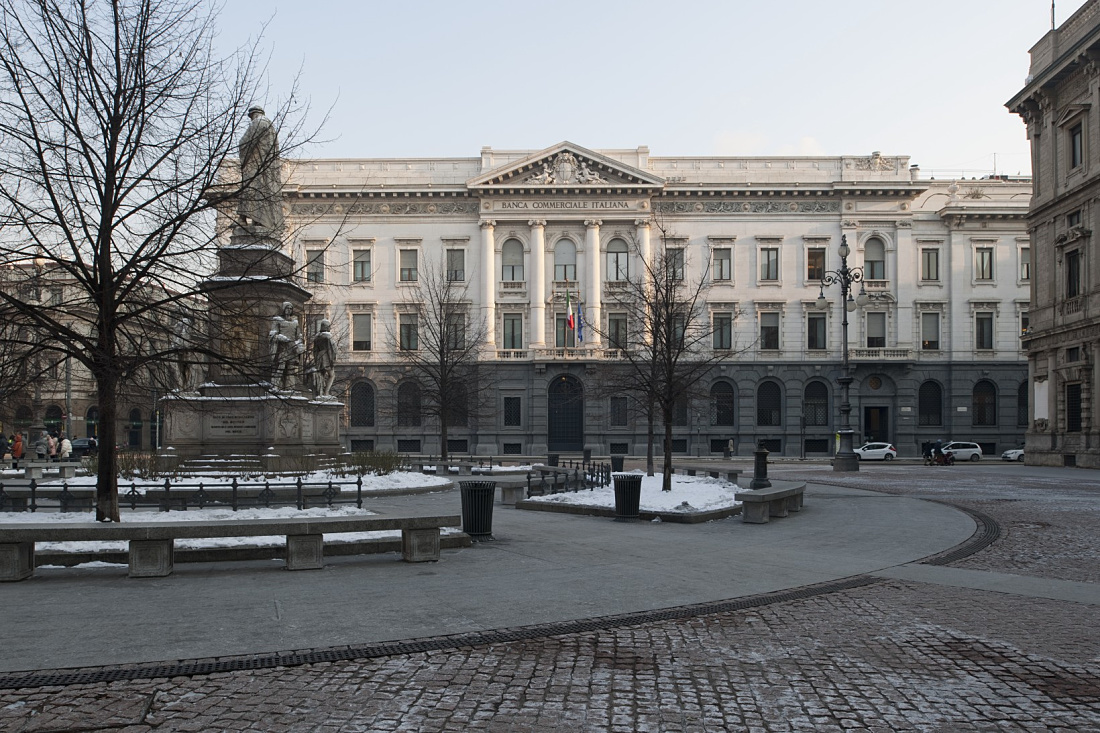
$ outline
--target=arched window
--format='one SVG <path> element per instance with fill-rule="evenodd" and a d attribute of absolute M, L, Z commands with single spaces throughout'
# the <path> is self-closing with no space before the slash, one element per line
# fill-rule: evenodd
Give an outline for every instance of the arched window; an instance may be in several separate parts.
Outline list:
<path fill-rule="evenodd" d="M 996 388 L 994 384 L 987 380 L 981 380 L 975 384 L 973 389 L 972 408 L 973 420 L 972 424 L 976 426 L 993 426 L 997 425 Z"/>
<path fill-rule="evenodd" d="M 397 398 L 397 424 L 401 427 L 415 427 L 420 426 L 422 421 L 421 392 L 419 385 L 414 382 L 404 382 L 398 387 Z"/>
<path fill-rule="evenodd" d="M 93 438 L 97 437 L 98 433 L 99 415 L 98 407 L 93 406 L 89 408 L 86 414 L 86 437 Z"/>
<path fill-rule="evenodd" d="M 782 397 L 781 390 L 778 384 L 774 382 L 764 382 L 758 387 L 757 396 L 757 425 L 764 427 L 777 427 L 782 425 Z"/>
<path fill-rule="evenodd" d="M 723 380 L 714 384 L 711 389 L 711 424 L 717 426 L 733 426 L 735 422 L 735 392 L 733 386 Z"/>
<path fill-rule="evenodd" d="M 142 436 L 143 422 L 141 412 L 139 408 L 132 408 L 129 414 L 129 422 L 127 427 L 128 433 L 128 444 L 130 448 L 141 449 L 142 445 Z"/>
<path fill-rule="evenodd" d="M 576 246 L 571 240 L 565 239 L 561 239 L 556 243 L 554 251 L 554 281 L 576 281 Z"/>
<path fill-rule="evenodd" d="M 352 387 L 350 393 L 350 410 L 349 421 L 351 427 L 373 427 L 375 423 L 375 391 L 371 384 L 364 382 L 356 382 Z"/>
<path fill-rule="evenodd" d="M 502 247 L 502 281 L 524 281 L 524 273 L 523 262 L 524 258 L 523 245 L 516 239 L 512 238 L 505 241 Z"/>
<path fill-rule="evenodd" d="M 1026 427 L 1028 423 L 1029 393 L 1027 381 L 1019 385 L 1017 393 L 1017 427 Z"/>
<path fill-rule="evenodd" d="M 455 427 L 467 427 L 469 414 L 467 388 L 462 384 L 456 384 L 448 392 L 445 410 L 445 415 L 448 426 Z"/>
<path fill-rule="evenodd" d="M 626 281 L 629 276 L 629 254 L 627 245 L 625 241 L 619 238 L 615 238 L 610 241 L 607 246 L 607 266 L 606 279 L 609 281 Z"/>
<path fill-rule="evenodd" d="M 44 423 L 48 431 L 52 434 L 59 434 L 62 428 L 63 416 L 63 412 L 61 407 L 57 405 L 49 405 L 46 409 Z"/>
<path fill-rule="evenodd" d="M 918 426 L 941 426 L 943 422 L 943 401 L 942 388 L 937 382 L 927 381 L 921 384 L 918 391 Z"/>
<path fill-rule="evenodd" d="M 882 240 L 878 238 L 872 237 L 866 241 L 865 247 L 864 268 L 864 277 L 869 280 L 885 280 L 885 246 Z"/>
<path fill-rule="evenodd" d="M 804 394 L 803 413 L 807 426 L 827 426 L 829 422 L 829 391 L 827 386 L 819 381 L 813 381 L 806 385 Z"/>

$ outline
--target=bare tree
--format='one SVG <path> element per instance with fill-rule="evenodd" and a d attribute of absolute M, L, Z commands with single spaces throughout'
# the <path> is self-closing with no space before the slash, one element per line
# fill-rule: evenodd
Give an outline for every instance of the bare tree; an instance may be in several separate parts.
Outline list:
<path fill-rule="evenodd" d="M 172 324 L 183 318 L 206 324 L 208 296 L 224 284 L 203 282 L 214 271 L 219 242 L 229 239 L 219 223 L 241 224 L 216 215 L 216 208 L 239 196 L 251 177 L 271 172 L 254 170 L 227 183 L 224 175 L 249 107 L 259 97 L 262 70 L 253 45 L 221 59 L 213 50 L 215 12 L 202 0 L 0 0 L 0 262 L 12 287 L 0 288 L 0 305 L 17 327 L 16 345 L 54 359 L 69 357 L 83 365 L 94 379 L 101 419 L 96 515 L 99 521 L 118 521 L 116 417 L 120 388 L 135 378 L 161 373 L 185 352 L 195 361 L 222 358 L 210 345 L 208 328 L 195 328 L 191 343 L 171 343 Z M 68 284 L 60 298 L 45 304 L 25 287 L 42 268 Z M 293 144 L 288 115 L 294 112 L 294 96 L 271 116 L 283 135 L 283 151 Z"/>
<path fill-rule="evenodd" d="M 395 333 L 391 333 L 391 341 L 398 346 L 397 356 L 412 380 L 419 387 L 422 411 L 438 423 L 442 458 L 447 458 L 449 428 L 475 424 L 492 392 L 481 383 L 479 367 L 479 352 L 487 334 L 486 322 L 476 315 L 468 293 L 467 271 L 448 268 L 449 263 L 443 258 L 425 261 L 416 274 L 417 287 L 410 290 L 400 305 Z M 399 421 L 403 405 L 397 404 Z"/>
<path fill-rule="evenodd" d="M 628 396 L 634 403 L 635 411 L 647 419 L 647 473 L 654 473 L 654 448 L 657 420 L 663 422 L 663 490 L 671 491 L 673 427 L 677 409 L 686 409 L 700 381 L 724 355 L 711 348 L 712 327 L 707 309 L 707 294 L 710 288 L 708 253 L 704 251 L 698 277 L 689 278 L 691 260 L 689 250 L 670 235 L 662 221 L 654 220 L 660 236 L 652 254 L 646 258 L 635 240 L 632 246 L 639 267 L 620 282 L 621 287 L 610 292 L 603 311 L 625 314 L 625 322 L 613 323 L 609 317 L 606 326 L 592 326 L 600 335 L 606 347 L 616 350 L 617 362 L 605 369 L 602 384 L 607 393 Z"/>

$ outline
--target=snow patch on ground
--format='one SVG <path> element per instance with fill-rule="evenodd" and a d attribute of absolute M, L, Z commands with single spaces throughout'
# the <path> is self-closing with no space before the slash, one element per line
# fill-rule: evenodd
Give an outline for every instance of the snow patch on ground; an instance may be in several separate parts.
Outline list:
<path fill-rule="evenodd" d="M 657 473 L 653 476 L 645 476 L 642 471 L 637 470 L 630 473 L 643 475 L 641 491 L 640 510 L 644 512 L 689 513 L 726 509 L 741 505 L 734 497 L 741 488 L 723 479 L 700 476 L 673 475 L 670 492 L 662 491 L 663 474 Z M 609 508 L 614 508 L 614 486 L 600 488 L 535 497 L 531 497 L 528 501 Z"/>

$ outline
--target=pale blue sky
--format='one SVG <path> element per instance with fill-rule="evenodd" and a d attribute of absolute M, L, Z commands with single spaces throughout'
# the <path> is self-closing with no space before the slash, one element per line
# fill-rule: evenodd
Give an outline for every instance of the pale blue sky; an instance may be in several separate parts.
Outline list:
<path fill-rule="evenodd" d="M 1022 86 L 1029 64 L 1028 49 L 1050 29 L 1050 0 L 773 0 L 583 1 L 469 0 L 462 2 L 343 0 L 227 0 L 220 23 L 224 47 L 242 42 L 270 17 L 264 41 L 271 54 L 272 96 L 285 95 L 289 79 L 301 68 L 301 88 L 310 98 L 314 123 L 332 106 L 320 143 L 308 151 L 316 157 L 474 157 L 484 145 L 500 149 L 541 149 L 565 139 L 593 149 L 649 146 L 653 155 L 828 155 L 882 153 L 907 155 L 927 173 L 990 172 L 1010 173 L 1030 173 L 1025 125 L 1003 106 Z M 1081 0 L 1059 0 L 1056 16 L 1059 24 L 1081 5 Z"/>

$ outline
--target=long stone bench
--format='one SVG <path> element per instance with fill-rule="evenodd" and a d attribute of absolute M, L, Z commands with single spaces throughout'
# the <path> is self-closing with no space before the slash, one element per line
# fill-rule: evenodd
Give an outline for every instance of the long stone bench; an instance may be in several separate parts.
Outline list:
<path fill-rule="evenodd" d="M 80 464 L 76 462 L 23 461 L 17 465 L 24 470 L 24 479 L 43 479 L 46 472 L 56 472 L 60 478 L 74 478 L 76 474 L 76 469 Z"/>
<path fill-rule="evenodd" d="M 371 516 L 341 517 L 256 519 L 233 521 L 197 521 L 94 523 L 79 524 L 41 523 L 0 526 L 0 581 L 17 581 L 31 577 L 35 569 L 34 550 L 36 542 L 98 541 L 129 541 L 129 577 L 164 577 L 173 571 L 174 540 L 185 538 L 206 538 L 286 535 L 286 569 L 291 570 L 318 569 L 323 568 L 323 534 L 397 530 L 402 532 L 402 557 L 407 562 L 437 561 L 440 557 L 440 527 L 461 526 L 461 517 L 457 515 Z"/>
<path fill-rule="evenodd" d="M 720 478 L 724 476 L 730 483 L 736 484 L 740 473 L 740 469 L 725 469 L 704 465 L 693 465 L 677 464 L 674 470 L 682 470 L 686 476 L 694 476 L 704 474 L 712 478 Z"/>
<path fill-rule="evenodd" d="M 736 493 L 736 499 L 742 502 L 742 521 L 746 523 L 768 523 L 771 517 L 787 517 L 789 512 L 798 512 L 802 509 L 805 484 L 799 484 L 794 486 L 765 488 Z"/>

